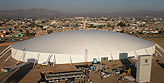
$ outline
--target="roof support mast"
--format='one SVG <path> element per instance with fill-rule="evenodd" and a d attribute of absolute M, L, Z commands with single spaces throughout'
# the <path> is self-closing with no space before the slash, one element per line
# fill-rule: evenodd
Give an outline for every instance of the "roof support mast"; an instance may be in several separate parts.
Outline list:
<path fill-rule="evenodd" d="M 54 57 L 53 66 L 54 67 L 56 63 L 56 58 L 54 53 Z"/>
<path fill-rule="evenodd" d="M 88 56 L 88 51 L 89 50 L 85 49 L 85 61 L 87 64 Z"/>
<path fill-rule="evenodd" d="M 12 45 L 9 46 L 3 50 L 0 54 L 1 56 L 6 50 L 7 52 L 7 48 L 8 50 L 11 46 Z"/>

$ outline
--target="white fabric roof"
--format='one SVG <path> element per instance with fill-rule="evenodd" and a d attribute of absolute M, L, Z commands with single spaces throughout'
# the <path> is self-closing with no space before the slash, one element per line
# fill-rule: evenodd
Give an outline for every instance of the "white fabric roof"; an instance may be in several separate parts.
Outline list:
<path fill-rule="evenodd" d="M 15 49 L 29 51 L 33 52 L 46 53 L 62 54 L 83 55 L 85 54 L 85 49 L 87 49 L 88 53 L 88 54 L 92 55 L 97 54 L 102 54 L 121 53 L 128 52 L 132 51 L 146 48 L 154 46 L 155 44 L 152 42 L 135 37 L 120 33 L 108 31 L 68 31 L 64 32 L 58 32 L 51 34 L 46 35 L 34 38 L 20 42 L 14 44 L 11 46 Z"/>

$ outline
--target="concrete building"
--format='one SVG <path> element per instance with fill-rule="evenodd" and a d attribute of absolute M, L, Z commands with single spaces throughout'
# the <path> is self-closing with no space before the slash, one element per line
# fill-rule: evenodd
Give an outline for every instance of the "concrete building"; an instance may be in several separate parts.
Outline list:
<path fill-rule="evenodd" d="M 152 56 L 150 55 L 141 55 L 143 56 L 138 56 L 137 67 L 137 73 L 136 80 L 138 83 L 149 82 L 150 82 L 151 76 L 151 70 L 152 60 Z"/>

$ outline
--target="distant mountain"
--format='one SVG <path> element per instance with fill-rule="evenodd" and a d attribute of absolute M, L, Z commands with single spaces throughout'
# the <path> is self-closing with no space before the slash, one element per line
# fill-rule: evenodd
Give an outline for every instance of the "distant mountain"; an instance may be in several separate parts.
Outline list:
<path fill-rule="evenodd" d="M 164 11 L 153 11 L 143 10 L 140 10 L 136 11 L 132 11 L 124 12 L 110 13 L 89 13 L 85 14 L 87 13 L 83 14 L 78 14 L 82 16 L 97 17 L 105 16 L 110 17 L 132 17 L 143 18 L 147 16 L 152 17 L 159 17 L 164 18 Z"/>
<path fill-rule="evenodd" d="M 20 17 L 29 17 L 33 18 L 38 17 L 68 17 L 81 16 L 96 17 L 106 16 L 109 17 L 120 17 L 118 16 L 125 17 L 137 17 L 142 18 L 147 16 L 154 17 L 162 17 L 163 19 L 164 15 L 164 11 L 151 11 L 145 10 L 133 11 L 125 12 L 109 13 L 78 13 L 80 14 L 74 13 L 62 13 L 56 10 L 53 10 L 41 8 L 39 9 L 34 8 L 32 9 L 24 10 L 24 9 L 8 10 L 1 10 L 0 13 L 0 18 L 5 18 Z"/>
<path fill-rule="evenodd" d="M 0 11 L 0 17 L 3 18 L 1 17 L 5 18 L 18 17 L 45 17 L 49 16 L 47 17 L 52 16 L 57 16 L 61 14 L 59 11 L 55 10 L 43 9 L 44 8 L 38 9 L 34 8 L 32 9 L 25 10 L 23 9 L 9 10 L 4 10 Z"/>
<path fill-rule="evenodd" d="M 163 18 L 164 16 L 164 11 L 155 11 L 143 10 L 139 10 L 137 11 L 124 12 L 118 13 L 114 13 L 111 15 L 116 16 L 128 17 L 126 16 L 131 17 L 147 17 L 145 16 L 154 17 L 159 17 Z"/>

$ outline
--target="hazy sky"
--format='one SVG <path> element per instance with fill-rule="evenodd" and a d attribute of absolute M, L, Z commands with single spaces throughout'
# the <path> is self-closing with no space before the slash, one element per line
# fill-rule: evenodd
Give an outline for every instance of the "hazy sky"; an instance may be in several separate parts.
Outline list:
<path fill-rule="evenodd" d="M 164 10 L 164 0 L 0 0 L 0 10 L 13 9 L 22 9 L 39 8 L 44 8 L 48 9 L 57 10 L 61 12 L 68 13 L 78 13 L 85 12 L 83 13 L 90 12 L 96 12 L 94 13 L 101 12 L 117 12 L 126 11 L 143 10 L 156 10 L 156 11 L 160 10 Z"/>

